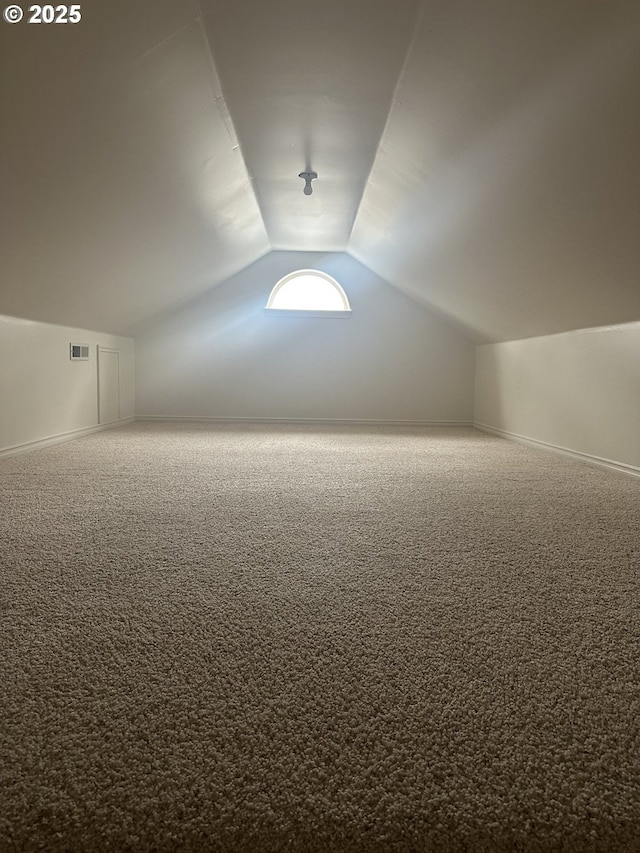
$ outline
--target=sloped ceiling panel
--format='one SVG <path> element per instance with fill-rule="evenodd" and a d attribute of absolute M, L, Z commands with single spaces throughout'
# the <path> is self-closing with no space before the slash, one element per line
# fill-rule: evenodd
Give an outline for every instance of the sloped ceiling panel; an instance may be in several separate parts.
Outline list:
<path fill-rule="evenodd" d="M 347 246 L 360 199 L 382 134 L 396 83 L 409 46 L 419 7 L 417 0 L 327 0 L 317 3 L 288 0 L 261 2 L 241 0 L 201 0 L 206 31 L 248 169 L 254 181 L 267 232 L 273 249 L 320 250 L 342 250 Z M 309 170 L 319 173 L 312 197 L 304 196 L 299 172 Z"/>
<path fill-rule="evenodd" d="M 272 249 L 327 251 L 345 249 L 387 281 L 454 321 L 475 341 L 503 340 L 639 319 L 640 242 L 637 14 L 634 0 L 317 0 L 97 0 L 82 6 L 83 22 L 75 26 L 0 25 L 2 76 L 2 279 L 0 313 L 127 334 L 215 286 Z M 317 170 L 313 196 L 303 196 L 299 171 Z"/>
<path fill-rule="evenodd" d="M 633 320 L 640 317 L 638 167 L 639 163 L 637 14 L 634 3 L 585 1 L 556 3 L 450 0 L 425 4 L 357 218 L 350 246 L 352 253 L 392 283 L 462 324 L 475 340 L 504 340 Z"/>
<path fill-rule="evenodd" d="M 3 73 L 3 280 L 0 313 L 127 334 L 148 318 L 204 291 L 267 252 L 269 246 L 257 203 L 226 110 L 195 5 L 177 0 L 144 2 L 83 5 L 83 21 L 74 26 L 5 26 L 2 31 Z"/>

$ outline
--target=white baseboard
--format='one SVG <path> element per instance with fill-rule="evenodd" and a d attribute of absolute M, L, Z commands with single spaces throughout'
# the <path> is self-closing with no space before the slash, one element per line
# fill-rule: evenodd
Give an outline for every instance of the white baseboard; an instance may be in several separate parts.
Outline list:
<path fill-rule="evenodd" d="M 193 417 L 163 416 L 136 416 L 135 421 L 140 422 L 175 422 L 230 423 L 300 424 L 339 425 L 363 425 L 441 427 L 473 427 L 473 423 L 469 421 L 444 420 L 440 421 L 402 420 L 309 418 L 227 417 Z"/>
<path fill-rule="evenodd" d="M 70 431 L 65 433 L 61 433 L 38 440 L 8 447 L 0 450 L 0 458 L 30 452 L 53 445 L 69 441 L 94 433 L 133 423 L 135 420 L 134 416 L 107 424 L 102 424 Z"/>
<path fill-rule="evenodd" d="M 594 466 L 607 468 L 629 476 L 640 477 L 640 467 L 627 464 L 557 445 L 486 425 L 475 421 L 473 426 L 481 431 L 493 434 L 506 439 L 570 457 Z"/>

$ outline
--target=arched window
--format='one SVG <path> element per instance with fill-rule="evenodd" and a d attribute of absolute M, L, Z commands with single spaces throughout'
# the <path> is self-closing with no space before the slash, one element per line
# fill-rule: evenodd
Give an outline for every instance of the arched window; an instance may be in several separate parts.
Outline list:
<path fill-rule="evenodd" d="M 344 317 L 350 314 L 351 310 L 347 296 L 340 284 L 328 274 L 317 270 L 298 270 L 283 277 L 272 289 L 266 307 L 268 311 L 283 314 L 314 316 Z"/>

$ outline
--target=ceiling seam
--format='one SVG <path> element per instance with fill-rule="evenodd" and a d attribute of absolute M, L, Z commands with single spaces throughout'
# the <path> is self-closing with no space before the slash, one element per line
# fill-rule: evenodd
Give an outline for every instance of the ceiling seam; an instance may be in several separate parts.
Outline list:
<path fill-rule="evenodd" d="M 198 18 L 193 18 L 187 23 L 183 25 L 158 42 L 136 58 L 137 60 L 142 59 L 152 53 L 184 30 L 191 26 Z"/>

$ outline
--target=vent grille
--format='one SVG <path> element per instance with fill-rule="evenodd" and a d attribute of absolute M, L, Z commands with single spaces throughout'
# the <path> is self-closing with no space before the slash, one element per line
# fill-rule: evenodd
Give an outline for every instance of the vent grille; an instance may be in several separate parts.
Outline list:
<path fill-rule="evenodd" d="M 78 344 L 70 343 L 70 360 L 89 360 L 89 346 L 84 344 Z"/>

